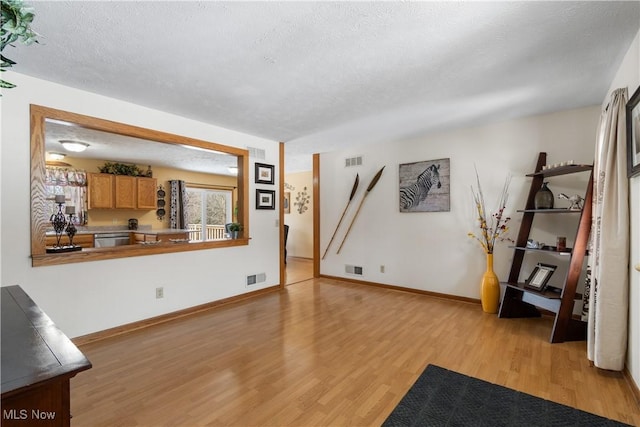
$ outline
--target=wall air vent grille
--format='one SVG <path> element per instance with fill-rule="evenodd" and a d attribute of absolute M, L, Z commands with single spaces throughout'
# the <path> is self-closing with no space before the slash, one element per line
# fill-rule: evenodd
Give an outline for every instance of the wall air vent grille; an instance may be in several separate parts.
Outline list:
<path fill-rule="evenodd" d="M 265 150 L 253 147 L 246 147 L 249 152 L 250 159 L 251 158 L 252 158 L 260 160 L 265 160 L 266 156 Z"/>
<path fill-rule="evenodd" d="M 266 281 L 266 273 L 260 273 L 258 274 L 248 275 L 246 279 L 246 285 L 249 286 L 255 285 Z"/>
<path fill-rule="evenodd" d="M 345 167 L 361 166 L 362 164 L 362 156 L 356 156 L 358 157 L 346 158 L 345 161 Z"/>
<path fill-rule="evenodd" d="M 349 274 L 360 275 L 364 274 L 363 273 L 363 269 L 361 266 L 345 265 L 345 272 Z"/>

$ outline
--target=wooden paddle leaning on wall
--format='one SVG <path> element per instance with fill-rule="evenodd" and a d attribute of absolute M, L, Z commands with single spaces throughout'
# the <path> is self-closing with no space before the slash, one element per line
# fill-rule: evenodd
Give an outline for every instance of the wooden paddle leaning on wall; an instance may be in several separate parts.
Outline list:
<path fill-rule="evenodd" d="M 359 175 L 357 174 L 352 188 L 348 202 L 344 209 L 336 227 L 327 247 L 322 257 L 324 259 L 329 249 L 343 220 L 349 206 L 357 190 L 359 183 Z"/>
<path fill-rule="evenodd" d="M 371 191 L 375 186 L 379 180 L 385 167 L 384 165 L 376 174 L 369 185 L 352 220 L 340 246 L 337 251 L 337 254 L 339 254 L 359 213 L 366 198 Z"/>

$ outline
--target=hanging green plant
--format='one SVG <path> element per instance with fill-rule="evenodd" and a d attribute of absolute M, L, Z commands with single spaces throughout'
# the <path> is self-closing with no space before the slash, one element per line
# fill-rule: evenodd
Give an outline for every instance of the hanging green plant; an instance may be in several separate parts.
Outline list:
<path fill-rule="evenodd" d="M 24 5 L 22 0 L 2 0 L 1 13 L 1 21 L 0 34 L 1 46 L 0 51 L 4 52 L 5 47 L 10 46 L 15 47 L 12 43 L 18 41 L 26 45 L 38 43 L 37 36 L 39 35 L 30 28 L 32 22 L 35 17 L 34 8 Z M 0 72 L 4 72 L 16 63 L 0 53 Z M 0 78 L 0 88 L 12 88 L 17 86 Z"/>

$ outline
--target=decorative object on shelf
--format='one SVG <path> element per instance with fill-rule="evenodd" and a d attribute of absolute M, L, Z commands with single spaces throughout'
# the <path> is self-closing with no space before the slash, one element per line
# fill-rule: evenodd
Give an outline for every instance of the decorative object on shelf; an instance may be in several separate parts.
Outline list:
<path fill-rule="evenodd" d="M 55 202 L 58 206 L 58 212 L 50 216 L 50 221 L 54 229 L 56 236 L 56 242 L 54 246 L 45 248 L 47 253 L 58 253 L 76 251 L 82 250 L 80 246 L 76 246 L 72 244 L 73 237 L 76 233 L 76 229 L 72 222 L 75 211 L 75 207 L 69 206 L 65 208 L 65 213 L 62 210 L 62 206 L 65 202 L 65 195 L 61 194 L 55 196 Z M 67 232 L 70 242 L 68 246 L 61 245 L 61 239 L 62 235 L 65 231 Z M 69 214 L 69 223 L 67 223 L 65 214 Z"/>
<path fill-rule="evenodd" d="M 492 214 L 487 212 L 479 176 L 476 169 L 477 190 L 472 188 L 472 192 L 478 216 L 478 221 L 480 229 L 480 237 L 470 232 L 468 236 L 478 241 L 484 250 L 487 256 L 487 269 L 483 276 L 481 283 L 481 300 L 483 311 L 487 313 L 497 313 L 499 304 L 500 294 L 499 281 L 493 270 L 493 255 L 496 241 L 514 241 L 505 235 L 509 230 L 507 224 L 511 218 L 504 215 L 508 197 L 508 190 L 511 178 L 508 175 L 498 200 L 498 211 Z"/>
<path fill-rule="evenodd" d="M 400 212 L 437 212 L 450 211 L 450 158 L 441 159 L 402 164 L 399 165 L 399 207 Z"/>
<path fill-rule="evenodd" d="M 132 164 L 112 162 L 106 162 L 103 166 L 98 168 L 100 173 L 112 174 L 115 175 L 138 176 L 142 177 L 147 176 L 145 172 L 136 165 Z"/>
<path fill-rule="evenodd" d="M 569 160 L 569 161 L 562 162 L 554 164 L 544 165 L 542 167 L 542 171 L 547 171 L 553 169 L 555 169 L 568 166 L 576 166 L 573 160 Z"/>
<path fill-rule="evenodd" d="M 558 236 L 557 238 L 556 249 L 559 252 L 563 252 L 567 251 L 566 242 L 566 237 L 562 236 Z"/>
<path fill-rule="evenodd" d="M 157 208 L 156 213 L 158 221 L 162 221 L 166 213 L 165 208 L 165 200 L 164 200 L 166 193 L 162 185 L 161 184 L 158 188 L 157 195 L 158 200 L 157 201 Z"/>
<path fill-rule="evenodd" d="M 543 292 L 552 274 L 556 270 L 557 266 L 542 263 L 538 263 L 530 275 L 525 281 L 525 286 L 538 291 Z"/>
<path fill-rule="evenodd" d="M 626 105 L 627 149 L 627 176 L 630 178 L 636 175 L 640 174 L 640 87 L 638 87 Z"/>
<path fill-rule="evenodd" d="M 483 311 L 487 313 L 494 314 L 498 312 L 500 296 L 500 291 L 499 280 L 493 269 L 493 253 L 486 253 L 486 262 L 487 266 L 481 282 L 481 303 Z"/>
<path fill-rule="evenodd" d="M 360 211 L 366 198 L 375 186 L 381 177 L 384 170 L 386 166 L 383 166 L 376 174 L 373 178 L 366 190 L 357 209 L 338 249 L 336 254 L 339 254 L 343 246 Z"/>
<path fill-rule="evenodd" d="M 295 203 L 294 204 L 299 214 L 303 214 L 308 208 L 307 206 L 309 203 L 310 198 L 307 192 L 307 188 L 305 185 L 302 192 L 298 192 Z"/>
<path fill-rule="evenodd" d="M 572 210 L 581 210 L 583 207 L 584 198 L 579 195 L 567 196 L 567 195 L 563 193 L 559 193 L 558 195 L 558 199 L 562 199 L 567 200 L 569 201 L 570 205 L 567 209 Z"/>
<path fill-rule="evenodd" d="M 270 184 L 274 184 L 274 167 L 275 166 L 261 163 L 255 163 L 255 183 Z"/>
<path fill-rule="evenodd" d="M 55 247 L 61 247 L 60 243 L 61 237 L 66 225 L 66 219 L 65 215 L 62 211 L 62 207 L 65 202 L 65 195 L 55 195 L 55 202 L 58 206 L 58 212 L 54 214 L 50 217 L 50 222 L 52 223 L 54 230 L 56 234 L 56 243 Z"/>
<path fill-rule="evenodd" d="M 256 209 L 273 210 L 275 209 L 275 190 L 270 190 L 256 189 Z"/>
<path fill-rule="evenodd" d="M 324 259 L 329 249 L 343 220 L 349 206 L 357 190 L 359 183 L 359 174 L 356 175 L 350 194 L 349 199 L 344 209 L 335 229 L 332 236 L 322 257 Z"/>
<path fill-rule="evenodd" d="M 147 172 L 146 170 L 145 176 L 151 178 L 153 177 L 153 172 L 151 166 L 152 165 L 148 165 Z"/>
<path fill-rule="evenodd" d="M 542 186 L 535 195 L 534 201 L 534 205 L 535 209 L 552 209 L 554 205 L 554 195 L 548 187 L 548 182 L 543 182 Z"/>
<path fill-rule="evenodd" d="M 38 34 L 30 28 L 35 17 L 34 8 L 29 6 L 24 5 L 22 0 L 3 0 L 1 8 L 2 18 L 2 23 L 0 36 L 1 42 L 1 46 L 0 51 L 4 52 L 4 48 L 8 46 L 15 47 L 13 43 L 18 41 L 27 46 L 35 43 L 39 43 L 37 39 Z M 16 64 L 16 63 L 3 54 L 0 63 L 0 71 L 2 72 Z M 17 86 L 14 84 L 0 79 L 0 88 L 10 89 Z"/>
<path fill-rule="evenodd" d="M 544 247 L 544 243 L 539 242 L 532 239 L 528 239 L 526 244 L 526 248 L 533 249 L 540 249 Z"/>
<path fill-rule="evenodd" d="M 75 207 L 73 206 L 66 206 L 65 211 L 65 213 L 69 215 L 69 220 L 67 224 L 67 226 L 65 230 L 66 233 L 69 238 L 69 246 L 74 247 L 73 242 L 73 238 L 75 235 L 77 231 L 76 227 L 73 223 L 73 217 L 75 213 Z"/>

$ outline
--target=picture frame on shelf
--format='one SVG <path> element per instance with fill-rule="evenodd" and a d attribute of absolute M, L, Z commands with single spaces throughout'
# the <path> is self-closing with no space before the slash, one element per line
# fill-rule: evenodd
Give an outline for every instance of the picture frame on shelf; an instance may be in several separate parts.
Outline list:
<path fill-rule="evenodd" d="M 630 178 L 636 175 L 640 174 L 640 85 L 634 93 L 626 105 L 627 149 L 627 176 Z"/>
<path fill-rule="evenodd" d="M 275 191 L 273 190 L 256 189 L 256 209 L 275 210 Z"/>
<path fill-rule="evenodd" d="M 255 183 L 265 184 L 269 184 L 274 185 L 274 165 L 272 165 L 261 163 L 255 163 Z"/>
<path fill-rule="evenodd" d="M 525 287 L 536 290 L 542 293 L 546 287 L 549 280 L 553 273 L 557 268 L 557 266 L 543 263 L 538 263 L 530 275 L 525 281 Z"/>

